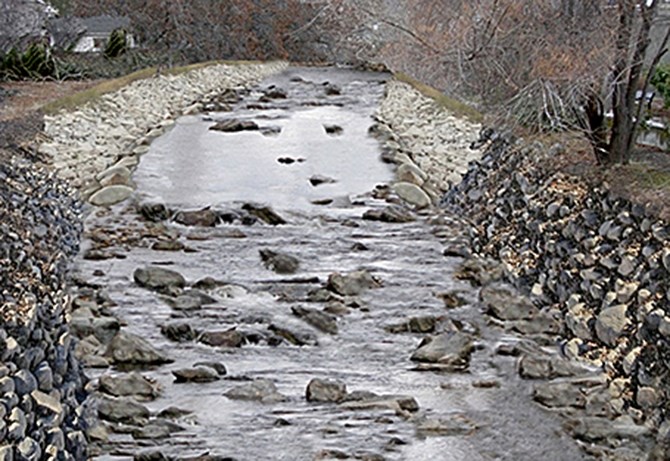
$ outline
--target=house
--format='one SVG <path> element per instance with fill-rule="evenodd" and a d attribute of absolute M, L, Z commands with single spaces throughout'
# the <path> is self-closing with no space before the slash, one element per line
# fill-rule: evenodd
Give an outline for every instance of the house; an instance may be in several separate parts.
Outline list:
<path fill-rule="evenodd" d="M 127 44 L 129 48 L 135 48 L 136 44 L 133 36 L 129 33 L 130 25 L 130 19 L 127 17 L 103 15 L 93 17 L 81 18 L 81 23 L 85 31 L 79 38 L 74 46 L 73 51 L 82 53 L 91 52 L 103 52 L 111 34 L 116 30 L 121 29 L 127 31 Z"/>

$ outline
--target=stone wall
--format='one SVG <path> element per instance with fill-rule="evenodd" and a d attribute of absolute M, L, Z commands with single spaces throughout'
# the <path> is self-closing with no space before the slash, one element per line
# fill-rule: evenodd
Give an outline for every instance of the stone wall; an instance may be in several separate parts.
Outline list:
<path fill-rule="evenodd" d="M 443 194 L 450 186 L 459 182 L 462 176 L 467 170 L 469 162 L 478 158 L 481 153 L 469 149 L 470 143 L 477 138 L 481 126 L 450 114 L 442 108 L 432 99 L 424 95 L 409 84 L 393 80 L 388 83 L 385 96 L 376 114 L 377 124 L 373 129 L 382 140 L 385 159 L 397 165 L 396 175 L 397 181 L 393 186 L 395 192 L 405 200 L 417 207 L 424 207 L 432 203 L 437 203 Z M 421 191 L 430 199 L 426 200 Z M 420 187 L 420 192 L 412 185 Z"/>
<path fill-rule="evenodd" d="M 139 157 L 148 151 L 150 142 L 171 127 L 178 116 L 201 112 L 205 103 L 221 94 L 223 90 L 249 85 L 285 68 L 286 62 L 237 65 L 214 65 L 175 76 L 164 75 L 136 81 L 113 93 L 107 94 L 95 101 L 73 111 L 45 117 L 44 135 L 48 139 L 39 146 L 39 152 L 49 157 L 57 174 L 79 188 L 84 199 L 89 199 L 94 205 L 111 205 L 128 197 L 133 191 L 130 175 L 139 162 Z"/>
<path fill-rule="evenodd" d="M 471 167 L 461 183 L 447 194 L 443 203 L 450 209 L 471 219 L 474 224 L 471 240 L 474 252 L 502 261 L 511 280 L 546 312 L 551 312 L 561 321 L 562 353 L 576 362 L 585 363 L 605 372 L 607 379 L 606 419 L 600 422 L 613 428 L 622 421 L 635 421 L 639 435 L 649 431 L 656 436 L 656 446 L 648 460 L 668 459 L 670 442 L 670 387 L 670 239 L 670 227 L 641 206 L 615 196 L 602 185 L 589 184 L 585 180 L 549 168 L 549 150 L 539 144 L 513 146 L 499 140 L 490 147 L 482 159 Z M 605 459 L 644 459 L 620 455 L 621 443 L 637 439 L 632 433 L 618 434 L 610 428 L 611 439 L 603 442 L 611 450 Z M 583 433 L 579 433 L 585 442 L 593 442 Z"/>
<path fill-rule="evenodd" d="M 66 184 L 29 162 L 9 161 L 0 165 L 0 294 L 2 322 L 0 328 L 0 460 L 86 459 L 85 423 L 82 418 L 83 388 L 84 381 L 73 351 L 73 339 L 69 334 L 65 319 L 67 301 L 65 281 L 69 259 L 77 253 L 80 228 L 77 202 Z"/>

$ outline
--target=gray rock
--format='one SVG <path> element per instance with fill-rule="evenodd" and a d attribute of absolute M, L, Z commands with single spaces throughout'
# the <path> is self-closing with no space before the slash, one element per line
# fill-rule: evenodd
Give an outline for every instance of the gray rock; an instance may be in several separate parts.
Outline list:
<path fill-rule="evenodd" d="M 565 318 L 565 322 L 567 327 L 576 337 L 587 341 L 592 339 L 593 335 L 591 329 L 591 324 L 593 319 L 593 315 L 584 303 L 577 303 L 569 308 Z"/>
<path fill-rule="evenodd" d="M 413 213 L 409 210 L 407 208 L 395 205 L 391 205 L 382 209 L 370 209 L 365 212 L 362 217 L 365 220 L 386 222 L 387 223 L 406 223 L 415 221 L 416 218 Z"/>
<path fill-rule="evenodd" d="M 14 461 L 13 447 L 9 446 L 3 446 L 1 447 L 0 448 L 0 461 Z"/>
<path fill-rule="evenodd" d="M 213 370 L 220 376 L 224 376 L 228 373 L 225 365 L 219 362 L 211 361 L 205 361 L 203 362 L 198 362 L 193 365 L 195 367 L 205 367 L 209 368 Z"/>
<path fill-rule="evenodd" d="M 63 412 L 63 408 L 61 402 L 57 399 L 48 394 L 42 392 L 38 390 L 36 390 L 31 393 L 31 397 L 32 397 L 36 405 L 41 411 L 45 412 L 49 412 L 58 416 L 60 416 Z"/>
<path fill-rule="evenodd" d="M 368 272 L 363 270 L 346 274 L 334 273 L 329 276 L 327 284 L 328 289 L 342 296 L 357 296 L 367 289 L 380 287 L 381 283 Z"/>
<path fill-rule="evenodd" d="M 208 208 L 194 211 L 181 211 L 175 214 L 174 221 L 180 224 L 188 226 L 215 227 L 220 220 L 217 212 Z"/>
<path fill-rule="evenodd" d="M 411 357 L 413 361 L 435 364 L 439 364 L 441 368 L 450 371 L 460 371 L 465 370 L 469 366 L 470 356 L 474 348 L 472 336 L 459 332 L 449 332 L 434 336 L 425 338 Z"/>
<path fill-rule="evenodd" d="M 415 184 L 407 182 L 397 182 L 393 187 L 394 192 L 403 200 L 419 209 L 429 207 L 432 203 L 431 199 L 425 191 Z"/>
<path fill-rule="evenodd" d="M 320 175 L 314 175 L 310 177 L 309 181 L 312 186 L 316 187 L 320 185 L 327 184 L 332 184 L 338 182 L 334 179 L 326 176 Z"/>
<path fill-rule="evenodd" d="M 651 430 L 644 425 L 638 425 L 628 416 L 622 416 L 612 421 L 606 418 L 590 417 L 581 417 L 571 421 L 568 425 L 573 436 L 579 439 L 591 442 L 607 441 L 611 443 L 617 439 L 632 440 L 637 440 L 651 436 Z"/>
<path fill-rule="evenodd" d="M 33 374 L 26 370 L 20 370 L 13 376 L 15 392 L 20 396 L 26 395 L 31 393 L 38 388 L 38 383 L 36 379 Z"/>
<path fill-rule="evenodd" d="M 100 401 L 98 407 L 98 413 L 101 419 L 108 421 L 140 426 L 145 425 L 150 417 L 150 411 L 144 406 L 127 397 L 115 398 L 103 397 Z"/>
<path fill-rule="evenodd" d="M 149 439 L 150 440 L 168 438 L 172 433 L 183 431 L 184 428 L 168 420 L 162 419 L 156 419 L 151 421 L 143 427 L 133 430 L 132 435 L 134 439 L 143 440 Z"/>
<path fill-rule="evenodd" d="M 378 409 L 387 409 L 398 413 L 402 411 L 417 412 L 420 408 L 418 402 L 412 397 L 408 396 L 386 395 L 376 395 L 370 392 L 364 392 L 356 391 L 347 395 L 344 400 L 340 405 L 343 408 L 350 410 L 362 410 L 364 411 Z"/>
<path fill-rule="evenodd" d="M 224 132 L 233 132 L 250 131 L 254 131 L 259 130 L 258 124 L 253 121 L 234 119 L 221 120 L 223 121 L 218 122 L 210 127 L 209 130 L 219 131 Z"/>
<path fill-rule="evenodd" d="M 323 332 L 335 335 L 338 331 L 337 321 L 336 318 L 324 312 L 315 309 L 299 307 L 298 305 L 291 308 L 293 314 L 301 318 L 309 324 Z"/>
<path fill-rule="evenodd" d="M 261 249 L 259 252 L 261 258 L 266 268 L 280 274 L 294 274 L 298 269 L 300 264 L 298 259 L 290 255 L 265 249 Z"/>
<path fill-rule="evenodd" d="M 117 397 L 128 396 L 132 396 L 139 399 L 152 400 L 156 398 L 159 394 L 157 385 L 137 372 L 128 374 L 116 375 L 104 375 L 99 378 L 99 391 Z"/>
<path fill-rule="evenodd" d="M 149 266 L 144 268 L 139 268 L 135 270 L 133 277 L 136 283 L 141 286 L 147 288 L 161 291 L 172 287 L 182 288 L 187 284 L 183 276 L 177 272 L 165 268 Z"/>
<path fill-rule="evenodd" d="M 70 327 L 73 334 L 79 338 L 84 338 L 92 335 L 96 337 L 101 343 L 106 344 L 110 342 L 120 329 L 120 325 L 119 320 L 113 317 L 102 316 L 97 318 L 87 317 L 73 317 L 70 323 Z"/>
<path fill-rule="evenodd" d="M 307 346 L 309 345 L 314 346 L 318 344 L 316 337 L 312 334 L 292 328 L 276 324 L 272 324 L 267 328 L 269 330 L 287 341 L 291 344 L 297 346 Z"/>
<path fill-rule="evenodd" d="M 425 172 L 424 172 L 415 165 L 407 163 L 404 163 L 397 167 L 396 176 L 398 180 L 402 182 L 414 184 L 420 187 L 428 178 Z"/>
<path fill-rule="evenodd" d="M 183 342 L 195 340 L 198 335 L 188 322 L 179 321 L 175 321 L 161 326 L 161 333 L 169 339 L 173 341 L 179 342 Z"/>
<path fill-rule="evenodd" d="M 483 288 L 480 292 L 480 299 L 487 309 L 488 313 L 502 320 L 510 321 L 514 320 L 529 319 L 534 317 L 538 314 L 538 310 L 529 299 L 521 295 L 512 286 L 501 284 L 492 284 Z"/>
<path fill-rule="evenodd" d="M 326 380 L 315 378 L 310 381 L 306 389 L 306 397 L 307 401 L 311 402 L 334 403 L 338 403 L 344 400 L 347 394 L 346 385 L 340 381 Z"/>
<path fill-rule="evenodd" d="M 412 317 L 401 323 L 392 325 L 385 327 L 385 330 L 391 333 L 403 333 L 407 332 L 416 333 L 431 333 L 435 330 L 438 320 L 435 316 L 422 316 L 418 317 Z"/>
<path fill-rule="evenodd" d="M 261 206 L 249 203 L 242 206 L 242 209 L 246 211 L 251 215 L 270 225 L 278 225 L 287 224 L 287 221 L 269 207 L 265 206 Z"/>
<path fill-rule="evenodd" d="M 210 331 L 202 333 L 198 340 L 198 341 L 213 347 L 232 347 L 230 348 L 240 347 L 244 344 L 245 340 L 244 334 L 234 329 L 223 331 Z"/>
<path fill-rule="evenodd" d="M 578 384 L 567 382 L 549 382 L 535 385 L 533 392 L 533 399 L 548 407 L 571 407 L 584 408 L 586 402 L 585 397 Z"/>
<path fill-rule="evenodd" d="M 27 422 L 26 417 L 23 411 L 17 407 L 18 408 L 13 408 L 10 412 L 7 420 L 8 424 L 8 431 L 6 437 L 7 441 L 14 442 L 23 440 L 25 438 L 27 429 Z"/>
<path fill-rule="evenodd" d="M 501 264 L 493 260 L 474 257 L 465 260 L 458 266 L 454 274 L 456 278 L 470 281 L 477 286 L 484 286 L 502 279 L 504 275 L 504 271 Z"/>
<path fill-rule="evenodd" d="M 89 202 L 93 205 L 98 206 L 112 206 L 125 200 L 131 196 L 134 191 L 131 187 L 124 185 L 111 185 L 101 189 L 95 193 L 89 198 Z"/>
<path fill-rule="evenodd" d="M 172 371 L 176 383 L 184 383 L 189 382 L 204 383 L 216 381 L 220 379 L 219 373 L 215 370 L 211 368 L 203 366 L 197 366 L 192 368 L 185 368 Z"/>
<path fill-rule="evenodd" d="M 323 129 L 325 130 L 327 134 L 335 136 L 341 135 L 344 131 L 344 130 L 341 126 L 337 125 L 323 125 Z"/>
<path fill-rule="evenodd" d="M 151 249 L 157 251 L 182 251 L 187 247 L 183 243 L 177 240 L 160 240 L 152 244 Z"/>
<path fill-rule="evenodd" d="M 181 311 L 191 311 L 201 309 L 203 305 L 201 297 L 193 294 L 184 293 L 174 298 L 165 298 L 166 301 L 173 309 Z"/>
<path fill-rule="evenodd" d="M 275 403 L 285 401 L 286 397 L 279 393 L 274 383 L 266 379 L 259 379 L 249 383 L 243 384 L 233 388 L 226 392 L 224 395 L 230 399 L 236 400 L 259 401 L 265 403 Z"/>
<path fill-rule="evenodd" d="M 627 309 L 627 305 L 616 305 L 602 310 L 597 316 L 595 326 L 595 331 L 598 338 L 606 344 L 612 346 L 616 346 L 619 339 L 631 322 L 626 315 Z"/>
<path fill-rule="evenodd" d="M 18 458 L 24 461 L 40 461 L 42 458 L 42 450 L 37 442 L 30 437 L 26 437 L 24 440 L 19 443 L 16 449 Z"/>
<path fill-rule="evenodd" d="M 417 426 L 417 431 L 421 434 L 429 436 L 433 435 L 442 436 L 450 436 L 467 435 L 471 434 L 477 429 L 477 425 L 465 415 L 457 414 L 452 416 L 448 419 L 444 418 L 434 419 L 428 419 L 420 422 Z"/>
<path fill-rule="evenodd" d="M 167 363 L 171 363 L 173 360 L 169 358 L 163 353 L 158 350 L 141 337 L 126 332 L 120 331 L 112 340 L 106 350 L 105 356 L 112 360 L 113 363 L 121 365 L 157 365 Z"/>

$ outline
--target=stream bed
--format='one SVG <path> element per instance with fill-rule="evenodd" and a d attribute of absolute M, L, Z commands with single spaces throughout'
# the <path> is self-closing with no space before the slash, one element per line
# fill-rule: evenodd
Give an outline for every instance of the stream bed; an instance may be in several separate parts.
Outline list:
<path fill-rule="evenodd" d="M 367 212 L 387 208 L 385 185 L 394 180 L 391 166 L 381 161 L 379 142 L 368 133 L 388 75 L 339 69 L 292 68 L 229 103 L 230 110 L 180 118 L 173 129 L 154 142 L 132 178 L 137 183 L 136 203 L 92 212 L 86 220 L 86 239 L 76 265 L 78 277 L 105 294 L 104 314 L 119 319 L 123 330 L 143 338 L 172 359 L 166 364 L 137 370 L 160 390 L 144 404 L 155 421 L 161 411 L 172 406 L 189 412 L 170 417 L 175 429 L 169 436 L 147 437 L 123 423 L 108 423 L 108 435 L 95 459 L 186 459 L 285 460 L 346 459 L 377 460 L 590 460 L 562 430 L 560 418 L 531 402 L 531 386 L 517 375 L 517 358 L 499 354 L 500 347 L 523 344 L 524 340 L 491 325 L 478 302 L 478 289 L 453 275 L 462 258 L 443 256 L 443 239 L 464 237 L 448 215 L 436 220 L 430 212 L 413 213 L 413 221 L 392 223 L 362 218 Z M 472 337 L 472 346 L 462 357 L 458 371 L 409 360 L 426 336 L 458 330 Z M 180 292 L 160 293 L 141 286 L 132 279 L 137 268 L 165 268 L 183 274 L 188 286 L 209 277 L 200 287 L 210 298 L 205 305 L 185 306 L 175 302 Z M 163 205 L 171 211 L 215 211 L 216 226 L 185 225 L 173 221 L 149 222 L 138 213 L 146 203 Z M 202 362 L 224 364 L 227 373 L 209 382 L 176 383 L 173 373 Z M 307 401 L 306 388 L 314 378 L 346 385 L 346 395 L 327 402 Z M 229 391 L 259 381 L 277 386 L 259 399 L 234 397 Z M 360 274 L 366 286 L 337 294 L 333 274 Z M 130 370 L 97 362 L 86 370 L 93 388 L 99 376 L 117 376 Z M 189 325 L 196 337 L 180 342 L 171 341 L 164 333 L 167 324 Z M 210 130 L 214 124 L 231 121 L 254 122 L 257 127 L 233 132 Z M 241 332 L 236 344 L 213 345 L 216 333 Z M 290 256 L 290 274 L 277 273 L 275 253 Z M 90 258 L 102 243 L 113 258 Z M 272 210 L 284 223 L 268 224 L 266 210 Z M 315 310 L 327 315 L 310 322 L 304 314 Z"/>

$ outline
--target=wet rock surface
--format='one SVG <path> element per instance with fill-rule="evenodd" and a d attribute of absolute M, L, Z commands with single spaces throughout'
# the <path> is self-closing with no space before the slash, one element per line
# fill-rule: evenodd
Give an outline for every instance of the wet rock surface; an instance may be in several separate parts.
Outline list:
<path fill-rule="evenodd" d="M 141 374 L 161 392 L 150 401 L 129 397 L 100 397 L 96 408 L 109 434 L 97 433 L 96 453 L 103 459 L 130 457 L 137 459 L 330 459 L 334 457 L 395 460 L 440 459 L 447 453 L 461 459 L 550 459 L 571 461 L 592 458 L 582 453 L 556 416 L 532 401 L 535 381 L 521 379 L 517 369 L 520 356 L 535 350 L 523 347 L 522 329 L 552 341 L 541 322 L 536 328 L 535 315 L 510 315 L 508 320 L 489 315 L 479 296 L 480 287 L 501 279 L 501 269 L 492 264 L 443 255 L 443 238 L 456 241 L 471 230 L 458 219 L 443 219 L 437 226 L 430 212 L 412 210 L 388 187 L 379 187 L 369 178 L 364 189 L 316 207 L 310 194 L 327 194 L 330 188 L 348 187 L 348 176 L 378 163 L 378 150 L 367 160 L 358 153 L 351 170 L 335 172 L 310 169 L 319 164 L 314 152 L 296 151 L 290 157 L 306 160 L 283 165 L 274 151 L 264 159 L 274 167 L 299 172 L 303 189 L 287 201 L 281 187 L 262 204 L 254 194 L 198 202 L 212 193 L 197 176 L 166 191 L 159 180 L 172 170 L 165 161 L 163 174 L 152 162 L 152 151 L 145 155 L 133 178 L 147 202 L 165 205 L 149 207 L 122 206 L 88 216 L 86 237 L 101 250 L 124 254 L 110 266 L 107 260 L 78 258 L 76 302 L 95 316 L 117 318 L 122 330 L 110 339 L 87 335 L 82 350 L 98 368 L 88 370 L 97 382 L 114 366 L 113 339 L 129 334 L 140 357 L 166 354 L 173 363 L 120 361 L 114 373 L 141 366 Z M 382 95 L 381 76 L 315 69 L 288 72 L 230 105 L 256 112 L 254 117 L 305 117 L 325 143 L 377 142 L 362 129 L 345 124 L 350 111 L 369 116 Z M 173 210 L 198 210 L 211 205 L 236 212 L 210 226 L 194 226 L 170 220 Z M 535 373 L 564 379 L 582 372 L 549 357 L 536 358 Z M 290 128 L 272 138 L 251 131 L 218 136 L 222 143 L 274 142 L 279 150 Z M 271 273 L 281 254 L 299 260 L 298 274 Z M 184 241 L 193 252 L 151 250 L 155 241 Z M 338 178 L 338 182 L 312 187 L 307 180 L 315 174 Z M 336 137 L 324 133 L 323 124 L 343 125 L 343 133 Z M 286 98 L 266 94 L 270 85 L 286 90 Z M 423 178 L 420 171 L 404 167 L 405 177 Z M 133 277 L 137 269 L 154 269 L 152 276 Z M 324 93 L 324 80 L 338 87 L 339 92 Z M 435 200 L 433 186 L 422 184 L 420 189 Z M 187 119 L 201 127 L 207 132 L 207 121 Z M 542 402 L 551 403 L 551 392 L 543 392 Z M 261 164 L 254 158 L 251 169 L 257 171 Z M 251 188 L 240 187 L 237 193 L 246 194 Z M 193 300 L 195 308 L 184 309 Z"/>

